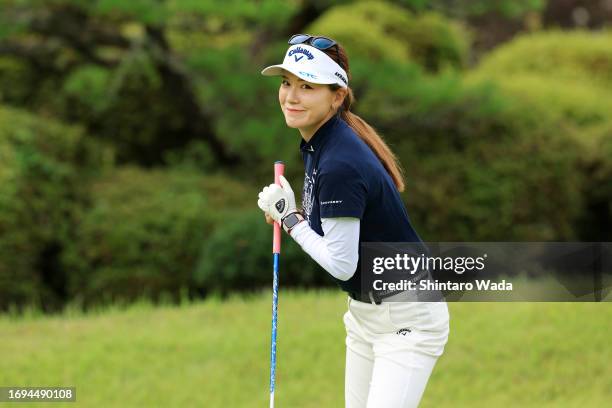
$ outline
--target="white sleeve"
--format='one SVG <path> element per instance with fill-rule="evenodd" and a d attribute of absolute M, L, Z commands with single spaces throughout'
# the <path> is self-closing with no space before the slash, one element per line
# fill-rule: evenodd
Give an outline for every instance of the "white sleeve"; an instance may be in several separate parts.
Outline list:
<path fill-rule="evenodd" d="M 324 232 L 323 237 L 312 230 L 306 221 L 301 222 L 291 230 L 291 237 L 324 269 L 339 280 L 345 281 L 351 278 L 355 272 L 359 255 L 359 244 L 360 222 L 359 218 L 347 217 L 339 217 L 335 218 L 323 218 L 320 223 Z"/>

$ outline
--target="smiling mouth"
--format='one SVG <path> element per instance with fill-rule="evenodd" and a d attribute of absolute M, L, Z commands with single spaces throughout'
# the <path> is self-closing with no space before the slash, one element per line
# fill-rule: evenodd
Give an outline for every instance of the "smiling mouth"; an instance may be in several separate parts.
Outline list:
<path fill-rule="evenodd" d="M 297 110 L 288 108 L 286 109 L 288 112 L 295 113 L 303 112 L 305 110 Z"/>

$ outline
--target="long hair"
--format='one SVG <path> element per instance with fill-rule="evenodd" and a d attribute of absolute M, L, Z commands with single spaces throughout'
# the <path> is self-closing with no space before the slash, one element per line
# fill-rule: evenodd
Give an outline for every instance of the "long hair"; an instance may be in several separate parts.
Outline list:
<path fill-rule="evenodd" d="M 403 171 L 400 163 L 396 156 L 373 127 L 360 117 L 349 110 L 355 101 L 355 99 L 352 89 L 349 86 L 347 96 L 345 97 L 340 114 L 342 118 L 371 149 L 377 156 L 392 179 L 398 191 L 402 192 L 405 186 L 403 176 Z M 339 44 L 324 51 L 327 55 L 340 65 L 346 72 L 350 83 L 351 77 L 347 55 L 342 45 Z M 333 84 L 329 86 L 334 92 L 341 87 L 338 84 Z"/>

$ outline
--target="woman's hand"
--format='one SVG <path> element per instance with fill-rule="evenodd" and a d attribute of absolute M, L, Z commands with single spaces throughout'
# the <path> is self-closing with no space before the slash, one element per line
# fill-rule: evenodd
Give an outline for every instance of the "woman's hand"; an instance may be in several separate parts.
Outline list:
<path fill-rule="evenodd" d="M 296 211 L 295 195 L 289 183 L 282 174 L 279 178 L 281 185 L 271 184 L 263 188 L 263 189 L 258 196 L 258 205 L 260 209 L 272 219 L 280 224 L 283 217 Z"/>
<path fill-rule="evenodd" d="M 273 225 L 274 221 L 271 216 L 267 213 L 264 213 L 266 221 L 268 224 Z"/>

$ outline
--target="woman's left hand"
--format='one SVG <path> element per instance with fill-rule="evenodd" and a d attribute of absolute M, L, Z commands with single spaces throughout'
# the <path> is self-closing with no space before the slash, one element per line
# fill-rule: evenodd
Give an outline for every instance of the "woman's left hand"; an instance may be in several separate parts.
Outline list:
<path fill-rule="evenodd" d="M 281 186 L 274 184 L 264 187 L 258 196 L 258 205 L 261 210 L 269 215 L 276 222 L 280 223 L 283 217 L 291 213 L 296 211 L 295 195 L 289 183 L 284 176 L 280 175 L 280 180 Z"/>
<path fill-rule="evenodd" d="M 272 218 L 268 213 L 264 213 L 265 219 L 267 224 L 272 225 L 274 224 L 274 220 Z"/>

